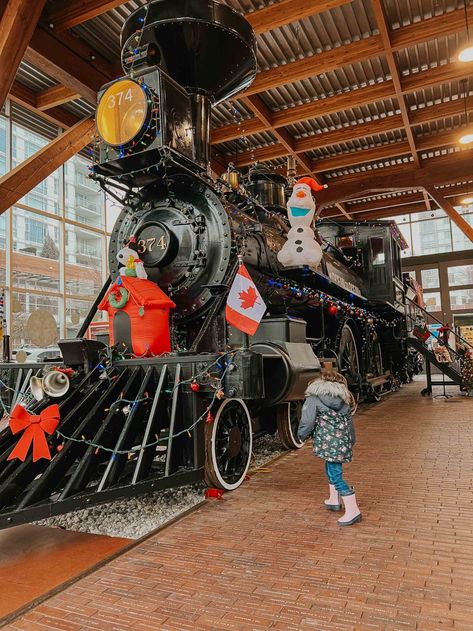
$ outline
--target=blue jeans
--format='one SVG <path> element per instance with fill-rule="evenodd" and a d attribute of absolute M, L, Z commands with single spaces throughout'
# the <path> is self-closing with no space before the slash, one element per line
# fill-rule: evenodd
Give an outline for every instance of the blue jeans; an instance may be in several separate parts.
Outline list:
<path fill-rule="evenodd" d="M 348 496 L 353 494 L 354 492 L 350 486 L 343 480 L 343 472 L 342 463 L 331 462 L 325 461 L 325 470 L 329 483 L 333 485 L 341 496 Z"/>

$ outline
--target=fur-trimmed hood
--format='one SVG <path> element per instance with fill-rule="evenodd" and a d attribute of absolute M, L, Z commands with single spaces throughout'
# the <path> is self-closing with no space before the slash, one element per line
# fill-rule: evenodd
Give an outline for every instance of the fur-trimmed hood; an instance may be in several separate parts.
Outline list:
<path fill-rule="evenodd" d="M 310 396 L 312 395 L 321 398 L 329 397 L 335 399 L 340 399 L 345 403 L 351 406 L 351 394 L 344 384 L 323 380 L 325 379 L 317 379 L 308 385 L 306 392 L 306 396 Z"/>

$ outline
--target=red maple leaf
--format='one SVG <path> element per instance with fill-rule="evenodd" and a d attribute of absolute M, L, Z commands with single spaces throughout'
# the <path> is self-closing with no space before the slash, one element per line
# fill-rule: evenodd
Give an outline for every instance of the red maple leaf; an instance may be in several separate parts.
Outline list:
<path fill-rule="evenodd" d="M 250 286 L 246 291 L 244 290 L 239 293 L 239 298 L 241 302 L 241 307 L 244 309 L 249 309 L 253 308 L 257 301 L 258 297 L 255 288 Z"/>

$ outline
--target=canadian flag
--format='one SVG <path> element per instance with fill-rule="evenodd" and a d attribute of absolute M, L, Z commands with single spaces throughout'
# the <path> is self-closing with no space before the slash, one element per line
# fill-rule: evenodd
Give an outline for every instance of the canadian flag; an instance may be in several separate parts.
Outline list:
<path fill-rule="evenodd" d="M 249 335 L 254 335 L 262 318 L 266 311 L 266 306 L 257 288 L 245 266 L 241 265 L 237 273 L 229 293 L 226 309 L 226 318 L 229 324 Z"/>

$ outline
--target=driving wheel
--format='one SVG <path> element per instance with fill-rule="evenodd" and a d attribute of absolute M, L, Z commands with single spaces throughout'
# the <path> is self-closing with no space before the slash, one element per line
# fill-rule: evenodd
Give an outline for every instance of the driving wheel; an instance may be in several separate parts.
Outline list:
<path fill-rule="evenodd" d="M 253 437 L 251 420 L 247 405 L 240 399 L 227 399 L 220 405 L 212 424 L 206 424 L 206 454 L 205 479 L 208 485 L 226 490 L 233 490 L 239 487 L 244 480 L 249 468 L 252 452 Z"/>

